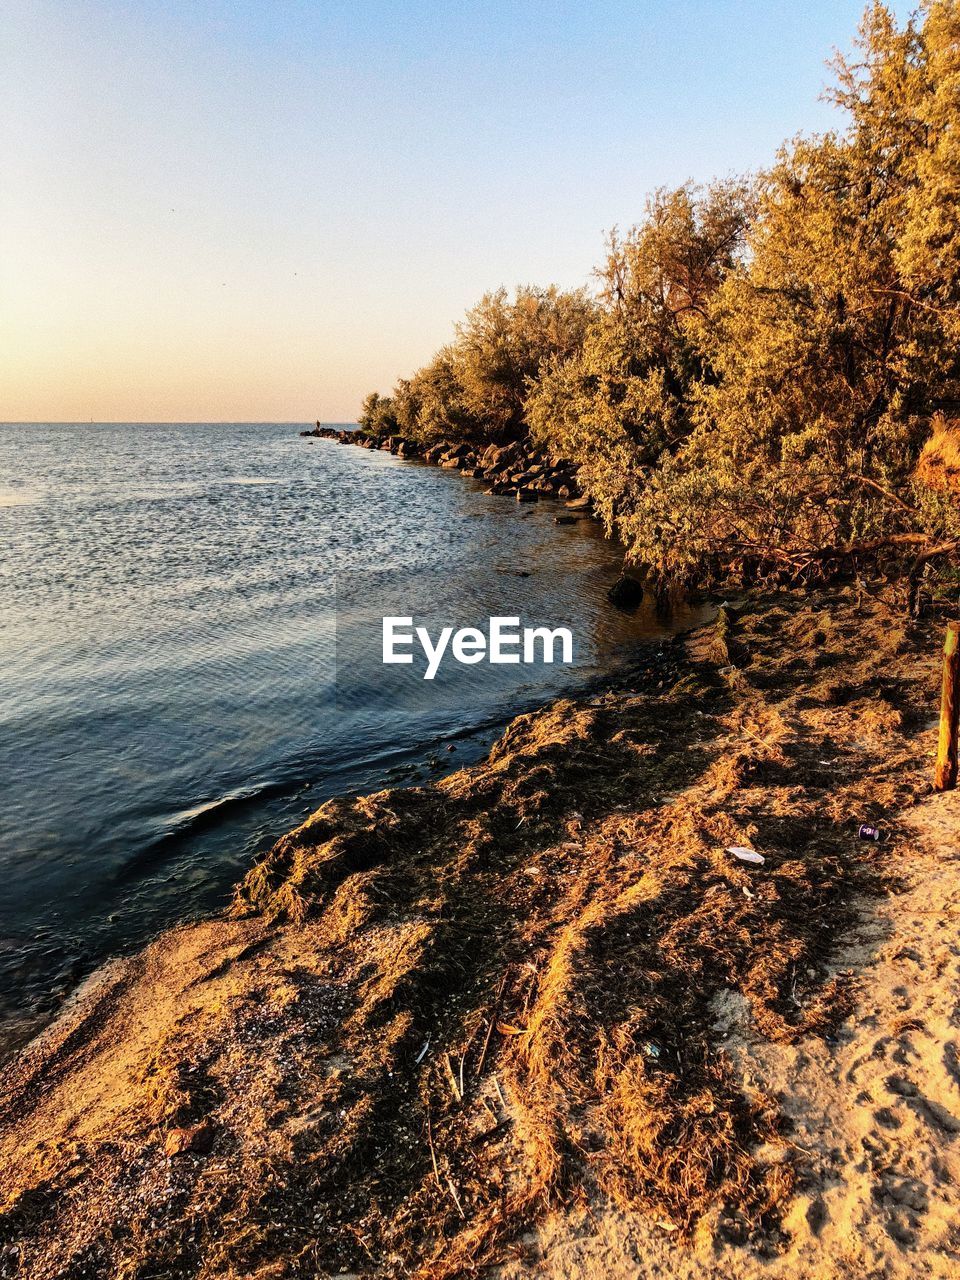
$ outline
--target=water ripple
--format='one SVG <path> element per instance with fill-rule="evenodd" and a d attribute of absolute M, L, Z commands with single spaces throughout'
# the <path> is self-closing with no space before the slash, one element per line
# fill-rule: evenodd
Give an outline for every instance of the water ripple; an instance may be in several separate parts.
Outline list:
<path fill-rule="evenodd" d="M 593 526 L 556 527 L 550 504 L 531 508 L 483 496 L 481 486 L 450 473 L 298 436 L 296 425 L 0 425 L 0 783 L 0 861 L 5 883 L 0 909 L 0 1010 L 50 1003 L 101 955 L 136 944 L 157 927 L 216 905 L 255 853 L 333 792 L 382 785 L 399 774 L 423 769 L 440 744 L 457 745 L 451 765 L 475 756 L 514 708 L 596 675 L 673 626 L 648 607 L 629 619 L 604 601 L 620 558 Z M 384 681 L 377 654 L 378 616 L 390 601 L 421 614 L 470 622 L 496 611 L 572 625 L 582 644 L 576 671 L 468 668 L 432 687 Z"/>

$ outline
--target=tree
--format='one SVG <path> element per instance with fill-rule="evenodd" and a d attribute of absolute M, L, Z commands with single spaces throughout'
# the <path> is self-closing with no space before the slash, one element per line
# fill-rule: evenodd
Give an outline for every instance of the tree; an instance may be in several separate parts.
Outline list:
<path fill-rule="evenodd" d="M 504 288 L 485 295 L 456 328 L 455 339 L 409 379 L 399 380 L 389 404 L 401 431 L 426 442 L 441 439 L 465 439 L 476 443 L 511 440 L 525 434 L 524 412 L 526 400 L 544 362 L 551 358 L 568 359 L 580 348 L 596 306 L 583 289 L 565 292 L 552 286 L 543 290 L 529 286 L 518 288 L 512 300 Z"/>
<path fill-rule="evenodd" d="M 920 216 L 927 173 L 936 166 L 940 185 L 947 187 L 943 163 L 935 166 L 936 134 L 924 120 L 940 97 L 932 82 L 926 30 L 912 22 L 900 31 L 885 7 L 876 3 L 864 18 L 856 61 L 839 62 L 836 100 L 851 116 L 847 132 L 791 143 L 761 182 L 759 208 L 742 266 L 728 274 L 710 301 L 705 357 L 712 374 L 696 387 L 692 430 L 682 448 L 665 459 L 622 528 L 635 554 L 665 576 L 703 577 L 728 572 L 819 572 L 835 552 L 865 542 L 893 542 L 917 522 L 910 482 L 938 400 L 957 385 L 957 348 L 948 339 L 948 317 L 924 300 L 902 273 L 908 217 L 913 212 L 911 273 L 917 282 L 937 276 L 923 250 L 930 222 Z M 939 109 L 957 126 L 957 97 Z"/>
<path fill-rule="evenodd" d="M 752 188 L 742 181 L 727 181 L 702 190 L 690 183 L 673 191 L 659 190 L 648 202 L 645 219 L 622 239 L 615 231 L 609 238 L 607 260 L 599 272 L 600 306 L 580 350 L 571 357 L 551 357 L 526 407 L 532 437 L 579 464 L 582 482 L 594 498 L 609 529 L 621 531 L 628 524 L 649 473 L 662 454 L 676 448 L 691 429 L 690 412 L 694 387 L 713 376 L 705 356 L 713 295 L 740 260 L 753 209 Z"/>
<path fill-rule="evenodd" d="M 918 476 L 917 464 L 936 412 L 960 407 L 960 0 L 926 0 L 915 18 L 900 27 L 884 3 L 868 7 L 852 57 L 837 60 L 832 98 L 848 119 L 842 131 L 790 141 L 754 183 L 730 181 L 654 193 L 641 223 L 623 237 L 611 234 L 596 296 L 530 288 L 487 294 L 457 329 L 453 343 L 393 395 L 392 412 L 414 434 L 500 440 L 529 433 L 545 451 L 574 461 L 610 532 L 622 537 L 633 559 L 661 577 L 702 582 L 727 576 L 822 575 L 858 556 L 910 545 L 922 557 L 960 532 L 958 504 L 928 481 L 956 426 L 941 426 Z"/>
<path fill-rule="evenodd" d="M 584 291 L 563 292 L 552 286 L 544 290 L 528 286 L 519 288 L 511 302 L 504 288 L 484 296 L 457 327 L 457 337 L 452 349 L 454 367 L 466 409 L 486 437 L 499 442 L 523 434 L 525 401 L 545 362 L 550 359 L 565 360 L 575 355 L 582 345 L 594 308 Z"/>
<path fill-rule="evenodd" d="M 361 429 L 377 436 L 392 434 L 397 431 L 398 425 L 393 398 L 383 396 L 376 392 L 371 392 L 364 400 L 358 421 Z"/>

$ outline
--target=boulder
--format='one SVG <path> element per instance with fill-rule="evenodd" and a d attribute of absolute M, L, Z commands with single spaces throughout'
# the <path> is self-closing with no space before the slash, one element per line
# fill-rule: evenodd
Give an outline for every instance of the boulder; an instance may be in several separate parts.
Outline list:
<path fill-rule="evenodd" d="M 448 449 L 443 456 L 445 460 L 457 460 L 465 458 L 472 455 L 472 451 L 469 445 L 462 443 Z"/>
<path fill-rule="evenodd" d="M 516 444 L 508 444 L 508 445 L 497 447 L 490 457 L 490 464 L 499 468 L 505 468 L 518 462 L 521 457 L 521 451 Z"/>

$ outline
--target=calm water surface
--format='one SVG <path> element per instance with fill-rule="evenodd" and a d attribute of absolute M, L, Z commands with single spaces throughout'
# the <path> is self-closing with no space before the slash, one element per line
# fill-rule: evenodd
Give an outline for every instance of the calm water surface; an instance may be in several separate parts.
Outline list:
<path fill-rule="evenodd" d="M 0 425 L 0 878 L 0 1024 L 48 1010 L 102 957 L 137 945 L 160 927 L 218 906 L 255 855 L 330 795 L 429 776 L 476 757 L 512 713 L 598 677 L 647 643 L 704 616 L 684 609 L 667 620 L 646 603 L 634 616 L 615 611 L 604 599 L 622 558 L 591 523 L 555 526 L 556 504 L 523 505 L 483 495 L 482 486 L 452 473 L 297 435 L 300 424 L 90 425 Z M 379 617 L 394 610 L 470 626 L 496 612 L 571 626 L 577 643 L 575 667 L 476 667 L 447 670 L 428 692 L 418 672 L 379 665 Z"/>

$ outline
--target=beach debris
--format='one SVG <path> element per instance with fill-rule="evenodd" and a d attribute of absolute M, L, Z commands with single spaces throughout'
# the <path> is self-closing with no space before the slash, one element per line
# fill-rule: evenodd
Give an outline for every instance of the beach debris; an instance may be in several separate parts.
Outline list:
<path fill-rule="evenodd" d="M 872 825 L 866 824 L 860 824 L 858 831 L 858 836 L 860 840 L 879 842 L 883 838 L 880 830 Z"/>
<path fill-rule="evenodd" d="M 508 968 L 502 976 L 495 995 L 492 1012 L 488 1024 L 479 1059 L 476 1068 L 476 1076 L 482 1075 L 483 1068 L 487 1055 L 493 1030 L 496 1023 L 497 1014 L 501 1004 L 509 973 Z"/>
<path fill-rule="evenodd" d="M 190 1154 L 208 1154 L 212 1146 L 214 1135 L 214 1127 L 208 1119 L 195 1126 L 171 1129 L 166 1135 L 164 1143 L 164 1152 L 168 1158 Z"/>
<path fill-rule="evenodd" d="M 431 1038 L 428 1036 L 418 1055 L 415 1060 L 415 1064 L 419 1064 L 423 1060 L 429 1050 L 431 1042 Z"/>
<path fill-rule="evenodd" d="M 448 1053 L 444 1055 L 444 1070 L 451 1093 L 457 1103 L 463 1102 L 463 1091 L 459 1084 L 453 1069 L 450 1054 Z"/>
<path fill-rule="evenodd" d="M 493 1080 L 494 1086 L 498 1096 L 501 1105 L 504 1111 L 507 1111 L 507 1101 L 500 1083 L 498 1076 L 494 1075 Z"/>
<path fill-rule="evenodd" d="M 465 1220 L 465 1214 L 454 1183 L 448 1174 L 446 1180 L 450 1193 L 461 1219 Z"/>
<path fill-rule="evenodd" d="M 641 1049 L 642 1053 L 647 1057 L 655 1061 L 660 1059 L 662 1055 L 661 1047 L 654 1041 L 648 1040 L 642 1044 Z"/>
<path fill-rule="evenodd" d="M 741 861 L 756 865 L 763 865 L 765 860 L 763 856 L 754 850 L 748 847 L 738 846 L 727 847 L 726 852 L 732 855 Z"/>
<path fill-rule="evenodd" d="M 438 1189 L 442 1190 L 439 1171 L 432 1134 L 432 1130 L 431 1109 L 428 1101 L 427 1110 L 427 1135 L 429 1148 L 435 1180 Z"/>

